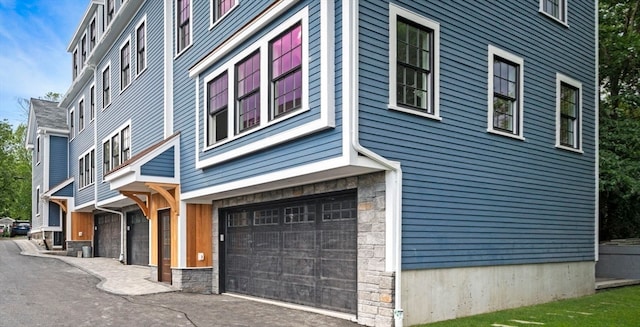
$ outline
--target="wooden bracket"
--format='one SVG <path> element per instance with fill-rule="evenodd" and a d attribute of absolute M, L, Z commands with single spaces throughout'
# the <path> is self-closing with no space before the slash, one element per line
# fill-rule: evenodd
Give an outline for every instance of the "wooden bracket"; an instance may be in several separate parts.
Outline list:
<path fill-rule="evenodd" d="M 59 205 L 65 213 L 68 212 L 67 209 L 66 200 L 50 198 L 49 201 L 55 203 Z"/>
<path fill-rule="evenodd" d="M 178 192 L 178 185 L 174 184 L 150 183 L 145 183 L 146 186 L 153 190 L 157 192 L 168 202 L 173 214 L 176 219 L 179 214 L 179 205 L 178 201 L 179 201 L 177 196 L 173 196 L 169 191 L 164 188 L 167 187 L 174 190 L 177 195 Z"/>
<path fill-rule="evenodd" d="M 149 206 L 150 202 L 150 193 L 148 192 L 142 192 L 124 191 L 120 191 L 121 194 L 129 198 L 135 202 L 141 209 L 145 217 L 148 219 L 150 218 L 150 210 Z M 137 195 L 143 195 L 146 197 L 146 201 L 143 202 Z"/>

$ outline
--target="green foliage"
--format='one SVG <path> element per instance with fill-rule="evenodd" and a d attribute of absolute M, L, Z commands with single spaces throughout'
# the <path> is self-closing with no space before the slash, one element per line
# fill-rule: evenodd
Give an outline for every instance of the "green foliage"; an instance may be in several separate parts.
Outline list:
<path fill-rule="evenodd" d="M 617 238 L 640 237 L 640 0 L 600 0 L 599 5 L 600 82 L 602 90 L 599 127 L 600 137 L 600 240 L 608 240 Z"/>
<path fill-rule="evenodd" d="M 2 173 L 0 175 L 0 217 L 7 216 L 16 219 L 31 219 L 31 158 L 29 152 L 24 146 L 24 142 L 26 134 L 26 127 L 22 124 L 17 127 L 14 131 L 8 122 L 5 120 L 0 123 L 0 170 Z"/>
<path fill-rule="evenodd" d="M 598 327 L 607 326 L 626 327 L 637 326 L 640 319 L 640 286 L 604 291 L 593 295 L 575 299 L 565 300 L 527 307 L 496 312 L 425 325 L 431 327 L 504 326 L 555 326 L 563 326 Z"/>

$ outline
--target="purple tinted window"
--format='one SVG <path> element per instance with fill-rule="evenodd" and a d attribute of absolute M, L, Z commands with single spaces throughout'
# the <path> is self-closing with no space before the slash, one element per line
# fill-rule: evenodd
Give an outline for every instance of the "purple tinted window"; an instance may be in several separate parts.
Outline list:
<path fill-rule="evenodd" d="M 271 42 L 271 79 L 273 91 L 273 118 L 294 110 L 301 107 L 302 99 L 302 29 L 300 24 L 297 24 L 276 39 Z"/>
<path fill-rule="evenodd" d="M 190 0 L 178 0 L 177 4 L 178 12 L 178 52 L 182 51 L 186 47 L 189 45 L 190 41 L 190 25 L 189 27 L 190 19 Z"/>
<path fill-rule="evenodd" d="M 216 20 L 225 15 L 235 4 L 235 0 L 216 0 Z"/>
<path fill-rule="evenodd" d="M 208 83 L 208 95 L 209 99 L 208 106 L 209 114 L 213 114 L 226 108 L 228 103 L 228 79 L 227 72 L 212 81 Z"/>
<path fill-rule="evenodd" d="M 260 53 L 258 51 L 244 60 L 236 66 L 237 96 L 237 111 L 238 133 L 254 126 L 259 125 L 260 121 L 260 94 L 259 90 L 260 82 Z"/>

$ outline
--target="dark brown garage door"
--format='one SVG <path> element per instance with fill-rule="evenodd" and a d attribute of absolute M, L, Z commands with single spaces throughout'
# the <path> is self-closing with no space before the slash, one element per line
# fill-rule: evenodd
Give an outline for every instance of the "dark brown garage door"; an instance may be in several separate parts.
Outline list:
<path fill-rule="evenodd" d="M 127 264 L 132 265 L 140 265 L 147 266 L 149 263 L 149 223 L 147 219 L 143 214 L 141 210 L 126 213 L 127 219 Z"/>
<path fill-rule="evenodd" d="M 226 231 L 223 244 L 224 252 L 222 287 L 224 291 L 250 295 L 350 313 L 356 313 L 357 296 L 356 292 L 357 260 L 357 214 L 356 193 L 352 192 L 314 198 L 298 199 L 286 202 L 263 204 L 224 210 L 221 216 L 225 218 L 221 230 Z"/>
<path fill-rule="evenodd" d="M 94 255 L 100 257 L 118 258 L 120 253 L 120 245 L 121 229 L 120 216 L 113 214 L 104 214 L 95 216 L 95 222 Z"/>

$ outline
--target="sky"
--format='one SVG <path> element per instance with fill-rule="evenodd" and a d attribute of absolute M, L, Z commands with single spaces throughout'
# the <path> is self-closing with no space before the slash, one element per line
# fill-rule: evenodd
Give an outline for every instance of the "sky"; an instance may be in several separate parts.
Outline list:
<path fill-rule="evenodd" d="M 17 99 L 41 98 L 50 91 L 64 95 L 71 84 L 71 54 L 66 51 L 72 36 L 91 0 L 0 0 L 0 121 L 7 120 L 14 128 L 21 123 L 27 123 L 27 114 L 20 105 Z"/>

